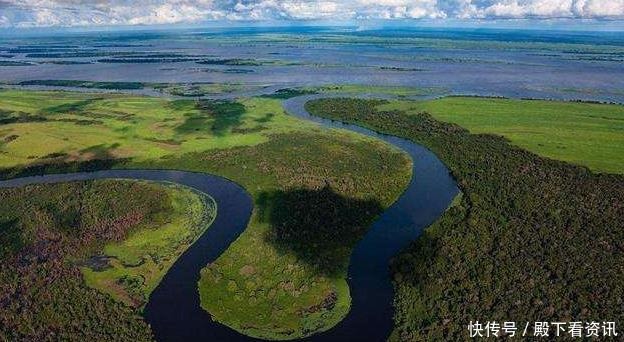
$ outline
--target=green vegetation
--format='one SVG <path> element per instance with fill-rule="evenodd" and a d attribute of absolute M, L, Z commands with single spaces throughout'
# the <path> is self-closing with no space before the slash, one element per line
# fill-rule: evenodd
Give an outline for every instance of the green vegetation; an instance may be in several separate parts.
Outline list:
<path fill-rule="evenodd" d="M 224 69 L 208 68 L 201 68 L 203 69 L 198 69 L 203 72 L 213 73 L 234 74 L 246 74 L 253 73 L 256 71 L 252 69 L 231 68 Z"/>
<path fill-rule="evenodd" d="M 574 94 L 589 95 L 624 95 L 624 89 L 598 89 L 588 88 L 566 87 L 553 87 L 554 90 L 564 93 Z"/>
<path fill-rule="evenodd" d="M 328 329 L 341 320 L 348 311 L 349 303 L 348 287 L 345 279 L 350 251 L 378 215 L 397 198 L 409 181 L 411 167 L 405 156 L 379 143 L 363 143 L 346 134 L 342 135 L 299 132 L 294 134 L 276 136 L 268 142 L 255 147 L 244 147 L 216 153 L 195 155 L 171 160 L 167 165 L 178 165 L 187 161 L 184 168 L 194 168 L 224 175 L 237 181 L 251 191 L 256 206 L 248 229 L 218 260 L 203 271 L 200 286 L 202 305 L 219 321 L 249 335 L 273 339 L 291 339 Z M 190 164 L 192 160 L 199 161 L 197 167 Z"/>
<path fill-rule="evenodd" d="M 259 61 L 252 59 L 240 59 L 236 58 L 234 59 L 213 59 L 198 61 L 197 64 L 210 65 L 219 65 L 240 66 L 259 66 L 263 65 L 261 61 Z"/>
<path fill-rule="evenodd" d="M 170 101 L 163 99 L 110 94 L 84 94 L 65 92 L 38 92 L 5 90 L 0 92 L 0 120 L 11 125 L 0 126 L 0 140 L 14 135 L 11 141 L 0 145 L 0 167 L 12 167 L 39 164 L 86 161 L 96 159 L 117 159 L 132 158 L 136 161 L 156 160 L 165 156 L 221 148 L 255 145 L 269 140 L 269 135 L 301 129 L 307 126 L 284 114 L 278 101 L 266 99 L 247 99 L 240 102 L 205 101 Z"/>
<path fill-rule="evenodd" d="M 474 134 L 485 133 L 502 135 L 516 145 L 543 156 L 586 166 L 595 171 L 614 173 L 624 173 L 624 112 L 624 106 L 587 103 L 532 100 L 520 100 L 464 97 L 449 97 L 435 100 L 418 102 L 394 102 L 380 108 L 384 110 L 398 110 L 416 113 L 426 111 L 439 120 L 457 124 L 468 129 Z"/>
<path fill-rule="evenodd" d="M 608 320 L 621 321 L 624 317 L 621 302 L 624 291 L 623 255 L 624 227 L 624 179 L 621 175 L 595 174 L 585 168 L 541 157 L 510 144 L 504 139 L 495 135 L 474 134 L 454 124 L 440 122 L 421 110 L 423 103 L 349 99 L 331 99 L 309 102 L 306 108 L 317 115 L 363 125 L 382 132 L 404 137 L 429 147 L 448 165 L 463 192 L 460 204 L 454 206 L 417 241 L 392 263 L 396 290 L 395 303 L 396 310 L 395 327 L 391 340 L 468 340 L 466 325 L 470 320 L 532 322 L 539 321 L 554 322 Z M 583 136 L 584 126 L 580 125 L 579 137 Z"/>
<path fill-rule="evenodd" d="M 178 57 L 170 58 L 137 58 L 131 57 L 129 58 L 106 58 L 97 60 L 98 63 L 128 64 L 133 64 L 156 63 L 177 63 L 197 61 L 199 58 Z"/>
<path fill-rule="evenodd" d="M 294 97 L 305 95 L 314 94 L 317 92 L 315 91 L 310 89 L 292 88 L 283 88 L 285 89 L 280 89 L 276 91 L 272 94 L 263 95 L 262 97 L 270 98 L 283 99 L 288 99 Z"/>
<path fill-rule="evenodd" d="M 274 339 L 290 339 L 309 335 L 332 327 L 348 312 L 350 298 L 345 277 L 351 250 L 377 216 L 401 194 L 411 178 L 410 160 L 405 154 L 380 141 L 343 131 L 321 129 L 315 124 L 286 115 L 279 100 L 270 98 L 253 98 L 236 101 L 217 101 L 169 100 L 114 94 L 82 94 L 65 92 L 6 91 L 0 92 L 0 108 L 7 117 L 24 117 L 21 122 L 8 123 L 0 127 L 0 156 L 3 177 L 38 173 L 107 168 L 169 168 L 211 173 L 224 176 L 244 186 L 253 197 L 255 207 L 247 229 L 222 256 L 204 270 L 199 285 L 203 305 L 216 320 L 249 335 Z M 294 239 L 295 234 L 309 239 Z M 78 124 L 86 119 L 91 125 Z"/>
<path fill-rule="evenodd" d="M 354 85 L 329 85 L 318 87 L 312 87 L 308 89 L 324 93 L 335 93 L 349 95 L 374 94 L 377 95 L 387 95 L 401 97 L 408 97 L 432 95 L 441 95 L 446 94 L 448 90 L 441 88 L 428 87 L 428 88 L 393 86 L 394 87 L 382 86 L 360 85 L 352 84 Z"/>
<path fill-rule="evenodd" d="M 31 80 L 29 81 L 23 81 L 18 84 L 23 86 L 36 85 L 48 86 L 67 87 L 79 87 L 86 88 L 109 89 L 120 89 L 127 90 L 138 89 L 142 89 L 147 85 L 141 82 L 93 82 L 89 81 L 69 80 Z"/>
<path fill-rule="evenodd" d="M 35 65 L 34 63 L 18 61 L 0 60 L 0 66 L 30 66 Z"/>
<path fill-rule="evenodd" d="M 31 53 L 53 52 L 62 51 L 69 51 L 74 50 L 78 48 L 78 46 L 62 46 L 52 45 L 42 46 L 38 45 L 36 46 L 21 46 L 12 48 L 8 48 L 6 51 L 10 53 L 16 54 Z"/>
<path fill-rule="evenodd" d="M 572 55 L 577 54 L 597 55 L 604 54 L 624 54 L 624 48 L 618 45 L 570 43 L 560 42 L 553 44 L 553 42 L 515 41 L 507 40 L 501 36 L 502 40 L 468 39 L 440 38 L 430 37 L 417 37 L 406 35 L 388 35 L 339 33 L 320 33 L 306 36 L 278 33 L 261 33 L 250 35 L 240 35 L 233 39 L 229 36 L 225 37 L 214 36 L 209 39 L 214 43 L 235 45 L 246 44 L 288 44 L 311 45 L 320 41 L 326 44 L 345 46 L 377 45 L 384 46 L 408 46 L 415 48 L 454 50 L 471 50 L 475 49 L 487 51 L 494 51 L 519 50 L 538 53 L 550 53 L 554 52 Z M 420 58 L 421 54 L 414 54 L 406 58 Z"/>
<path fill-rule="evenodd" d="M 31 186 L 0 190 L 0 339 L 9 341 L 24 340 L 126 340 L 147 341 L 152 339 L 150 329 L 138 316 L 138 311 L 115 300 L 111 296 L 86 286 L 79 268 L 86 269 L 85 260 L 94 261 L 101 251 L 118 257 L 120 262 L 141 258 L 143 251 L 158 256 L 176 258 L 199 232 L 197 227 L 187 232 L 184 226 L 173 225 L 192 223 L 196 218 L 183 219 L 187 214 L 183 204 L 201 202 L 195 194 L 185 189 L 172 186 L 165 187 L 155 183 L 107 180 Z M 150 275 L 146 285 L 134 278 L 124 277 L 120 278 L 110 274 L 108 262 L 100 259 L 99 265 L 104 272 L 90 271 L 88 278 L 93 277 L 119 289 L 121 293 L 136 289 L 147 295 L 172 261 L 152 259 L 153 264 L 138 267 L 114 264 L 112 269 L 132 275 Z M 168 238 L 171 233 L 182 233 L 188 240 Z M 152 252 L 161 247 L 164 251 Z"/>
<path fill-rule="evenodd" d="M 65 65 L 80 65 L 93 64 L 93 62 L 87 61 L 80 61 L 62 60 L 52 60 L 48 61 L 44 61 L 39 63 L 42 64 L 46 64 Z"/>
<path fill-rule="evenodd" d="M 231 93 L 245 90 L 252 87 L 240 84 L 199 83 L 198 83 L 184 85 L 182 84 L 160 85 L 155 86 L 155 89 L 161 90 L 165 93 L 176 96 L 196 97 L 217 94 Z"/>
<path fill-rule="evenodd" d="M 377 68 L 380 70 L 394 71 L 403 72 L 418 72 L 427 71 L 426 69 L 418 68 L 413 68 L 397 67 L 391 66 L 393 67 L 386 66 L 382 66 Z"/>
<path fill-rule="evenodd" d="M 27 86 L 73 87 L 95 89 L 120 90 L 138 90 L 148 88 L 154 89 L 170 95 L 179 96 L 195 97 L 208 95 L 229 93 L 251 89 L 265 87 L 261 85 L 254 86 L 231 83 L 201 83 L 180 84 L 158 83 L 132 82 L 100 82 L 77 80 L 30 80 L 17 83 L 15 85 Z M 64 61 L 52 61 L 51 63 L 64 63 Z M 82 64 L 87 62 L 75 62 Z"/>
<path fill-rule="evenodd" d="M 41 52 L 29 53 L 24 56 L 30 58 L 46 58 L 50 59 L 55 58 L 59 59 L 64 58 L 89 58 L 93 57 L 114 56 L 128 56 L 134 54 L 133 52 L 119 51 L 113 51 L 77 50 L 69 49 L 63 52 L 54 52 L 59 50 L 59 49 L 55 49 L 48 52 Z"/>
<path fill-rule="evenodd" d="M 196 62 L 197 64 L 208 65 L 216 65 L 239 66 L 255 66 L 278 65 L 282 66 L 291 65 L 296 65 L 297 63 L 285 61 L 278 60 L 258 59 L 249 59 L 231 58 L 229 59 L 209 59 Z"/>
<path fill-rule="evenodd" d="M 84 275 L 87 285 L 109 294 L 117 300 L 134 307 L 141 307 L 146 304 L 149 296 L 174 262 L 211 224 L 217 213 L 217 205 L 211 197 L 201 193 L 195 194 L 192 190 L 168 184 L 174 191 L 170 191 L 170 199 L 172 211 L 162 218 L 163 223 L 157 230 L 143 225 L 146 229 L 139 229 L 135 231 L 122 241 L 109 243 L 104 248 L 102 254 L 87 261 L 81 269 Z"/>

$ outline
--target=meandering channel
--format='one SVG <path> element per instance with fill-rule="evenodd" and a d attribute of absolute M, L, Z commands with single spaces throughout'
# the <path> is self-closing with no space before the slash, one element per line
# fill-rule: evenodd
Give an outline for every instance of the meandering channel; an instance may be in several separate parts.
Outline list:
<path fill-rule="evenodd" d="M 331 330 L 306 339 L 312 341 L 385 341 L 393 329 L 393 297 L 394 293 L 389 271 L 390 260 L 422 234 L 423 229 L 430 225 L 443 214 L 459 191 L 455 181 L 447 168 L 434 153 L 422 146 L 405 139 L 378 133 L 359 126 L 326 119 L 310 115 L 305 108 L 305 103 L 311 100 L 328 97 L 327 95 L 309 95 L 294 98 L 284 101 L 284 108 L 289 114 L 319 123 L 326 127 L 345 129 L 380 139 L 395 146 L 409 154 L 413 161 L 412 166 L 413 175 L 408 187 L 396 202 L 382 214 L 355 248 L 351 257 L 348 273 L 348 280 L 352 300 L 351 309 L 347 317 Z"/>
<path fill-rule="evenodd" d="M 390 333 L 393 325 L 393 289 L 388 268 L 390 260 L 421 234 L 423 229 L 432 223 L 444 212 L 459 191 L 446 166 L 428 149 L 404 139 L 380 134 L 364 128 L 311 116 L 304 108 L 305 101 L 325 97 L 322 95 L 313 95 L 293 98 L 283 101 L 284 109 L 292 115 L 319 123 L 325 127 L 346 129 L 383 140 L 407 152 L 413 160 L 413 176 L 407 189 L 395 203 L 381 215 L 353 252 L 349 268 L 349 283 L 353 306 L 346 318 L 335 327 L 326 332 L 310 337 L 305 341 L 335 341 L 339 340 L 384 341 Z M 1 181 L 0 187 L 13 187 L 35 184 L 98 179 L 128 179 L 172 182 L 191 187 L 211 195 L 218 204 L 218 213 L 213 225 L 176 261 L 152 294 L 144 312 L 145 318 L 152 328 L 158 341 L 248 341 L 252 339 L 211 320 L 210 315 L 200 307 L 197 286 L 201 269 L 218 258 L 246 227 L 252 210 L 252 199 L 242 187 L 221 177 L 199 173 L 163 170 L 105 170 L 91 172 L 37 176 Z"/>

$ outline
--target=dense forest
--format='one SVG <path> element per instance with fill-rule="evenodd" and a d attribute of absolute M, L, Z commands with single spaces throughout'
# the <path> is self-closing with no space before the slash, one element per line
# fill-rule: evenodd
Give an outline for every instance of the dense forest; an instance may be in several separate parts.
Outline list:
<path fill-rule="evenodd" d="M 108 340 L 125 340 L 140 341 L 153 339 L 149 327 L 134 309 L 115 301 L 110 297 L 86 286 L 79 268 L 81 261 L 101 250 L 107 242 L 122 240 L 137 227 L 148 222 L 159 224 L 171 209 L 168 194 L 163 187 L 143 182 L 113 181 L 94 181 L 32 186 L 0 190 L 0 340 L 9 341 Z"/>
<path fill-rule="evenodd" d="M 460 203 L 452 208 L 417 241 L 393 261 L 392 272 L 395 283 L 395 328 L 391 340 L 467 340 L 469 321 L 513 321 L 517 322 L 622 321 L 624 317 L 624 219 L 624 176 L 592 173 L 588 169 L 541 157 L 512 145 L 502 137 L 483 134 L 471 134 L 463 127 L 437 121 L 425 112 L 376 109 L 387 101 L 342 98 L 317 100 L 305 105 L 312 114 L 369 127 L 378 131 L 407 138 L 430 148 L 445 162 L 458 182 L 464 195 Z"/>

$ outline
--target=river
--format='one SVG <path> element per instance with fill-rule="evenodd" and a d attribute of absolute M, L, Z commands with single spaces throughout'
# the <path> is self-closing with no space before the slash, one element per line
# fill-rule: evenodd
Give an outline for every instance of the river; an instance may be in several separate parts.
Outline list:
<path fill-rule="evenodd" d="M 324 95 L 310 95 L 288 99 L 283 102 L 284 109 L 290 114 L 306 120 L 310 120 L 329 128 L 340 128 L 371 136 L 393 145 L 409 154 L 413 162 L 413 175 L 408 187 L 398 200 L 380 216 L 353 251 L 348 272 L 348 280 L 352 302 L 351 310 L 344 320 L 328 331 L 309 337 L 304 341 L 384 341 L 393 329 L 393 290 L 389 270 L 390 259 L 420 236 L 423 230 L 442 215 L 459 191 L 455 182 L 445 165 L 428 149 L 405 139 L 377 133 L 361 127 L 311 116 L 303 107 L 306 102 Z M 209 174 L 167 170 L 105 170 L 101 171 L 27 177 L 0 182 L 0 187 L 13 187 L 33 184 L 100 179 L 128 179 L 171 182 L 188 186 L 211 195 L 217 203 L 218 209 L 217 217 L 211 227 L 176 261 L 151 295 L 144 311 L 145 319 L 151 326 L 158 341 L 246 341 L 254 340 L 210 319 L 210 315 L 201 308 L 197 286 L 201 269 L 218 258 L 247 226 L 253 205 L 251 197 L 242 187 L 229 180 Z"/>

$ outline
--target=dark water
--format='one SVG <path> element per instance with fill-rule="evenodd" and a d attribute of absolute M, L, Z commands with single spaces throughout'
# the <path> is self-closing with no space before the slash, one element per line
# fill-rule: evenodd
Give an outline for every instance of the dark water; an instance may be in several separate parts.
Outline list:
<path fill-rule="evenodd" d="M 346 318 L 331 330 L 304 340 L 309 341 L 383 341 L 388 337 L 393 325 L 393 289 L 389 272 L 389 260 L 418 237 L 426 227 L 435 221 L 446 209 L 459 190 L 445 165 L 430 151 L 421 146 L 400 138 L 379 134 L 357 126 L 344 124 L 311 116 L 304 110 L 304 102 L 318 96 L 305 96 L 284 101 L 284 107 L 290 114 L 319 123 L 327 127 L 347 129 L 383 140 L 407 152 L 413 160 L 413 176 L 408 187 L 398 200 L 378 219 L 355 249 L 351 258 L 348 281 L 352 298 L 352 307 Z M 218 258 L 246 227 L 252 207 L 251 199 L 242 187 L 222 178 L 205 174 L 176 171 L 144 170 L 109 170 L 94 172 L 30 177 L 0 182 L 0 187 L 19 186 L 31 184 L 93 179 L 116 178 L 168 181 L 186 185 L 211 195 L 217 202 L 218 214 L 214 224 L 175 263 L 152 294 L 145 310 L 145 316 L 159 341 L 247 341 L 251 339 L 211 320 L 209 314 L 200 308 L 197 287 L 201 268 Z"/>

